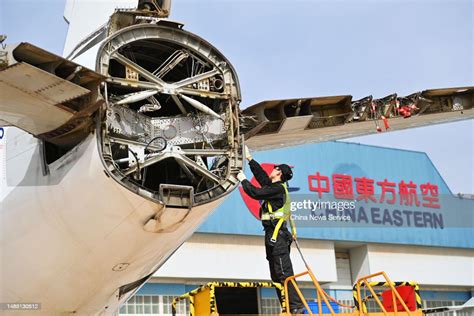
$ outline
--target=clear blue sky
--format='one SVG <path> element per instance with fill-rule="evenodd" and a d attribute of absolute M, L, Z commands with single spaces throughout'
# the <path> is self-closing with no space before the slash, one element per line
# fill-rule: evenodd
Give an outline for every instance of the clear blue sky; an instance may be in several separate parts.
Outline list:
<path fill-rule="evenodd" d="M 474 85 L 473 0 L 400 0 L 365 0 L 361 1 L 343 0 L 308 1 L 258 0 L 254 1 L 208 0 L 174 0 L 171 18 L 185 23 L 185 28 L 207 39 L 225 54 L 237 69 L 243 94 L 242 108 L 266 99 L 352 94 L 356 99 L 370 94 L 379 97 L 395 92 L 402 95 L 429 88 Z M 474 125 L 471 121 L 356 138 L 349 140 L 361 143 L 427 152 L 453 192 L 474 193 L 473 161 Z M 61 55 L 67 28 L 62 16 L 65 0 L 0 0 L 0 32 L 9 35 L 9 42 L 29 41 Z"/>

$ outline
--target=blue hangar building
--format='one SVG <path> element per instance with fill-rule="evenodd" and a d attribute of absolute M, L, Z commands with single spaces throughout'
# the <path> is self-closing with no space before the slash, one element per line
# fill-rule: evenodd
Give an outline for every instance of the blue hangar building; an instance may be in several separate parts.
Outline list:
<path fill-rule="evenodd" d="M 432 307 L 462 304 L 473 296 L 474 286 L 474 200 L 453 195 L 434 165 L 425 153 L 340 142 L 327 142 L 255 152 L 253 157 L 269 171 L 274 164 L 285 163 L 293 167 L 294 177 L 289 184 L 292 201 L 292 216 L 296 223 L 299 243 L 317 278 L 332 296 L 347 304 L 352 304 L 352 287 L 359 277 L 384 270 L 393 281 L 416 281 L 420 286 L 424 307 Z M 122 315 L 145 314 L 171 315 L 171 302 L 173 298 L 210 281 L 233 280 L 250 280 L 269 281 L 270 277 L 264 249 L 262 225 L 257 218 L 259 203 L 251 200 L 240 190 L 235 190 L 214 212 L 195 233 L 120 310 Z M 260 305 L 263 313 L 279 312 L 279 303 L 273 289 L 260 289 Z M 299 282 L 307 299 L 314 299 L 316 295 L 308 278 Z M 305 271 L 304 265 L 293 245 L 292 258 L 295 273 Z M 183 302 L 179 307 L 179 312 L 185 314 L 189 307 Z M 246 174 L 250 180 L 252 176 L 247 167 Z M 457 316 L 469 314 L 457 311 Z"/>

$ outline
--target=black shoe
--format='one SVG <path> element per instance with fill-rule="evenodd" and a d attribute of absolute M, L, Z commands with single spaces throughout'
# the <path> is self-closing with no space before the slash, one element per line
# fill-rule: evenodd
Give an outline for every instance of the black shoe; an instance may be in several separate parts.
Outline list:
<path fill-rule="evenodd" d="M 292 315 L 294 315 L 303 314 L 305 310 L 305 307 L 295 307 L 297 308 L 292 308 L 290 311 Z"/>

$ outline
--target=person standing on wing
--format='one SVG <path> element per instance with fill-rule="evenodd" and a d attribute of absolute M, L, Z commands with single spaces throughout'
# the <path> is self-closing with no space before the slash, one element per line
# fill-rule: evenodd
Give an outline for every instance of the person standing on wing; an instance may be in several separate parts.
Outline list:
<path fill-rule="evenodd" d="M 260 209 L 260 217 L 265 233 L 265 240 L 266 258 L 269 263 L 270 273 L 272 281 L 283 285 L 286 278 L 294 275 L 292 264 L 290 257 L 290 251 L 292 240 L 296 238 L 296 231 L 294 223 L 291 218 L 290 205 L 290 198 L 286 182 L 290 180 L 293 176 L 291 168 L 285 164 L 276 165 L 270 175 L 265 172 L 258 162 L 254 160 L 246 145 L 245 147 L 245 154 L 252 172 L 261 187 L 261 189 L 251 184 L 246 178 L 241 170 L 237 176 L 244 190 L 251 198 L 262 201 Z M 290 312 L 294 314 L 302 313 L 304 306 L 291 282 L 288 284 Z M 290 220 L 292 232 L 291 234 L 287 227 L 287 220 Z M 281 303 L 283 299 L 278 295 Z"/>

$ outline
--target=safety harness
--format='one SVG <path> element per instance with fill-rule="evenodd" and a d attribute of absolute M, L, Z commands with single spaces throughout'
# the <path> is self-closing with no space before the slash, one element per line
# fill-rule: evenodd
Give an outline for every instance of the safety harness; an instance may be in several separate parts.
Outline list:
<path fill-rule="evenodd" d="M 287 186 L 284 182 L 283 187 L 285 191 L 284 205 L 280 208 L 274 211 L 272 206 L 269 201 L 266 201 L 267 205 L 268 213 L 263 213 L 260 220 L 269 220 L 278 219 L 278 222 L 275 228 L 271 238 L 271 242 L 276 242 L 278 235 L 280 229 L 284 222 L 286 222 L 289 218 L 293 236 L 296 236 L 296 228 L 293 220 L 291 217 L 291 201 Z"/>

